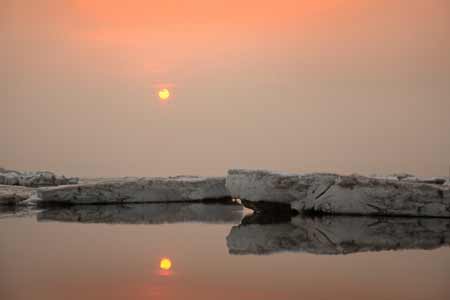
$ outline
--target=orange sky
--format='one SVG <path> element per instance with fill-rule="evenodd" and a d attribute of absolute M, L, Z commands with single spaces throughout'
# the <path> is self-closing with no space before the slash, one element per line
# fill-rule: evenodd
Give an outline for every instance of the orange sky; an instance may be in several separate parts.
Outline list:
<path fill-rule="evenodd" d="M 450 10 L 447 0 L 422 1 L 418 0 L 242 1 L 107 1 L 7 0 L 1 12 L 0 36 L 2 56 L 0 126 L 5 129 L 0 136 L 9 145 L 0 152 L 0 164 L 13 168 L 39 168 L 84 175 L 163 175 L 175 173 L 222 174 L 228 167 L 253 167 L 300 171 L 376 172 L 407 171 L 420 174 L 447 174 L 450 155 L 450 121 L 446 112 L 450 111 Z M 161 108 L 155 98 L 155 85 L 171 84 L 175 97 L 172 105 Z M 39 153 L 34 157 L 29 156 L 29 151 Z"/>

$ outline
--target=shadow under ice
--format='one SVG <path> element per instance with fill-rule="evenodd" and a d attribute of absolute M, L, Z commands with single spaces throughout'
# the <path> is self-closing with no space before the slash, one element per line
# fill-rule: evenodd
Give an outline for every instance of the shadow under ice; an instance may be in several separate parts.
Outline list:
<path fill-rule="evenodd" d="M 335 216 L 309 217 L 300 215 L 288 220 L 267 218 L 263 216 L 251 215 L 243 219 L 240 225 L 233 227 L 227 238 L 228 253 L 236 255 L 251 254 L 264 255 L 284 251 L 292 251 L 326 255 L 337 254 L 346 254 L 372 251 L 418 249 L 433 249 L 450 245 L 450 219 L 424 218 L 373 217 Z"/>

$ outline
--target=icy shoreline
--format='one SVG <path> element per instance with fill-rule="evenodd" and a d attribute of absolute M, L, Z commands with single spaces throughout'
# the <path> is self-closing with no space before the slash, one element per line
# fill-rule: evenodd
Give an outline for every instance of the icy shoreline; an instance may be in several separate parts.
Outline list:
<path fill-rule="evenodd" d="M 342 175 L 326 173 L 296 174 L 280 173 L 262 170 L 247 170 L 235 169 L 229 170 L 227 177 L 200 177 L 196 176 L 152 177 L 95 178 L 87 180 L 58 176 L 50 172 L 36 172 L 22 173 L 0 169 L 0 178 L 10 178 L 0 182 L 0 205 L 46 205 L 63 204 L 67 205 L 92 204 L 154 203 L 175 202 L 214 201 L 240 199 L 242 204 L 258 213 L 277 215 L 296 213 L 393 216 L 438 217 L 450 217 L 450 178 L 420 178 L 406 174 L 383 176 Z M 27 179 L 17 180 L 9 180 L 15 176 Z"/>
<path fill-rule="evenodd" d="M 325 173 L 297 174 L 278 173 L 260 170 L 229 170 L 226 185 L 232 197 L 241 199 L 243 205 L 262 213 L 278 210 L 284 212 L 291 210 L 299 212 L 322 214 L 371 215 L 401 216 L 450 217 L 450 185 L 447 178 L 422 179 L 410 176 L 398 178 L 393 176 L 387 177 L 369 177 L 358 175 L 345 176 Z"/>

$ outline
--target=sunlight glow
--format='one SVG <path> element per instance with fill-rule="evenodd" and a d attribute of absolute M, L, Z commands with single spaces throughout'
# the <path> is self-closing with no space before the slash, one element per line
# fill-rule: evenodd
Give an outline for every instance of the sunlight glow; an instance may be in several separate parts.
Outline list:
<path fill-rule="evenodd" d="M 170 259 L 165 257 L 166 258 L 162 258 L 160 262 L 160 269 L 162 270 L 166 270 L 166 271 L 171 269 L 172 265 L 172 263 Z"/>
<path fill-rule="evenodd" d="M 160 99 L 165 101 L 169 99 L 170 95 L 170 93 L 168 89 L 166 88 L 162 88 L 164 89 L 159 90 L 158 95 Z"/>

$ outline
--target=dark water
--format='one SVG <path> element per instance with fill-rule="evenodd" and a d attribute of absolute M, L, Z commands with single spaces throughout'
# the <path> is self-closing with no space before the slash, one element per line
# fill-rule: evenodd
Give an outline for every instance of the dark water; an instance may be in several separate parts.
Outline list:
<path fill-rule="evenodd" d="M 0 213 L 0 299 L 248 299 L 450 299 L 450 220 L 434 219 L 344 217 L 295 217 L 289 220 L 277 220 L 251 216 L 239 206 L 214 204 L 152 204 L 123 206 L 83 206 L 35 211 L 3 209 Z M 160 261 L 165 256 L 173 262 L 170 271 L 160 270 Z"/>

